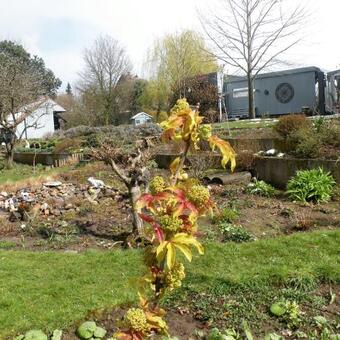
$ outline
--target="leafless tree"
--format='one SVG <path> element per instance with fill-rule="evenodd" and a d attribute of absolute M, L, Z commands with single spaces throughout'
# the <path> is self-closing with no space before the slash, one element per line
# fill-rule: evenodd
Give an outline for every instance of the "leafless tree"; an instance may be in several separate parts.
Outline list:
<path fill-rule="evenodd" d="M 205 32 L 215 48 L 214 55 L 223 62 L 231 66 L 241 70 L 246 74 L 248 83 L 248 106 L 250 118 L 255 118 L 254 91 L 254 81 L 259 73 L 267 68 L 282 62 L 281 58 L 283 54 L 296 45 L 301 41 L 301 28 L 306 16 L 306 12 L 300 1 L 297 1 L 298 5 L 292 8 L 288 5 L 287 0 L 220 0 L 221 8 L 215 7 L 214 12 L 207 15 L 200 14 L 201 22 Z"/>
<path fill-rule="evenodd" d="M 20 140 L 28 129 L 32 127 L 38 128 L 39 121 L 41 114 L 34 116 L 31 114 L 47 99 L 41 96 L 44 92 L 43 85 L 43 81 L 40 74 L 32 70 L 31 66 L 19 58 L 11 57 L 0 53 L 0 143 L 5 143 L 7 167 L 12 167 L 13 163 L 14 148 L 18 140 Z M 18 130 L 19 125 L 21 127 L 19 132 Z"/>
<path fill-rule="evenodd" d="M 118 41 L 109 36 L 99 37 L 91 48 L 85 49 L 83 56 L 85 64 L 85 68 L 80 74 L 80 80 L 78 88 L 82 93 L 90 94 L 98 99 L 98 97 L 101 104 L 99 108 L 105 117 L 105 123 L 108 125 L 112 116 L 116 111 L 116 87 L 122 77 L 130 72 L 132 67 L 129 59 L 125 50 Z"/>

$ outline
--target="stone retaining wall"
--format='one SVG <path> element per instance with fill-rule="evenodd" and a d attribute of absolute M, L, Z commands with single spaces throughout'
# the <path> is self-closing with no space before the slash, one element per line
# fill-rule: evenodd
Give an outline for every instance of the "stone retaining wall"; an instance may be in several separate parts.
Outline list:
<path fill-rule="evenodd" d="M 48 153 L 37 153 L 23 152 L 21 153 L 14 153 L 14 161 L 20 163 L 32 165 L 34 164 L 40 164 L 50 166 L 59 167 L 78 163 L 79 161 L 83 159 L 83 153 L 75 153 L 71 154 L 65 153 L 58 154 Z"/>
<path fill-rule="evenodd" d="M 295 175 L 297 170 L 308 170 L 318 168 L 320 167 L 332 174 L 337 183 L 340 183 L 340 162 L 332 160 L 309 159 L 282 158 L 255 156 L 254 173 L 257 178 L 284 190 L 289 179 Z"/>

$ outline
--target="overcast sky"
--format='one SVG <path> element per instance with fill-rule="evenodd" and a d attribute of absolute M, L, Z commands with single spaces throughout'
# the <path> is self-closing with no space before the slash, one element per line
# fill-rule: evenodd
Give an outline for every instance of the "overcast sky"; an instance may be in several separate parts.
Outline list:
<path fill-rule="evenodd" d="M 154 39 L 168 33 L 187 28 L 201 30 L 196 13 L 196 8 L 205 8 L 212 0 L 62 0 L 0 0 L 0 39 L 11 39 L 22 43 L 29 52 L 41 56 L 46 63 L 63 82 L 63 88 L 68 81 L 72 83 L 77 79 L 77 73 L 82 67 L 82 52 L 84 48 L 90 46 L 96 37 L 108 34 L 121 41 L 126 48 L 134 64 L 134 72 L 139 75 L 143 74 L 143 63 L 147 49 L 152 43 Z M 340 26 L 339 22 L 340 0 L 308 0 L 309 10 L 312 14 L 310 26 L 306 27 L 307 35 L 303 44 L 290 52 L 290 60 L 297 66 L 316 66 L 329 70 L 340 67 L 340 45 L 339 40 Z M 296 3 L 303 0 L 288 0 Z"/>

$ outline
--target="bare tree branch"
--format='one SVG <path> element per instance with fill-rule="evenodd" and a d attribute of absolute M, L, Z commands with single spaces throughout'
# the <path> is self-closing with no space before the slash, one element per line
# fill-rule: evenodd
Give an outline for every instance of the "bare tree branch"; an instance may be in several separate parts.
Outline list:
<path fill-rule="evenodd" d="M 222 7 L 221 12 L 214 7 L 214 13 L 209 13 L 209 16 L 200 14 L 200 20 L 204 31 L 214 47 L 215 47 L 214 56 L 229 65 L 240 69 L 246 74 L 248 82 L 248 102 L 249 116 L 255 119 L 254 90 L 254 80 L 259 73 L 275 63 L 278 64 L 278 57 L 282 55 L 294 46 L 301 42 L 300 33 L 301 24 L 305 19 L 306 13 L 303 7 L 299 5 L 292 9 L 286 8 L 282 9 L 283 0 L 220 0 Z"/>

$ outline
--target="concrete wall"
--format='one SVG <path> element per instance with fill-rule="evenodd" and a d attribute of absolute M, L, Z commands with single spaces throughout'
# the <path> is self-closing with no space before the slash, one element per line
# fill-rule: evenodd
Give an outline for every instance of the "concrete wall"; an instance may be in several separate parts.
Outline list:
<path fill-rule="evenodd" d="M 308 170 L 321 167 L 332 174 L 337 183 L 340 183 L 340 162 L 329 160 L 307 159 L 284 158 L 266 157 L 259 157 L 258 155 L 255 159 L 254 169 L 255 173 L 254 173 L 257 178 L 273 185 L 278 188 L 285 189 L 286 185 L 290 178 L 294 176 L 298 170 Z"/>

